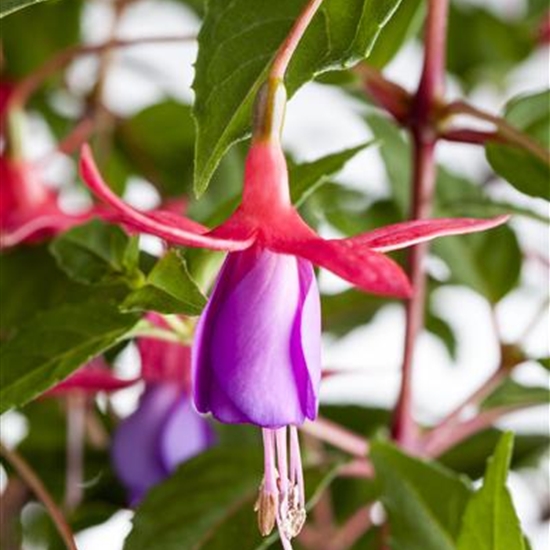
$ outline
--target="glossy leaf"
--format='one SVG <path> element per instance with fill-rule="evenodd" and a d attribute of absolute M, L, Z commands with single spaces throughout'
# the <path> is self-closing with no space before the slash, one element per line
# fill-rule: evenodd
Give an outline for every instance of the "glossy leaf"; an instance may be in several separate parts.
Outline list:
<path fill-rule="evenodd" d="M 505 548 L 509 550 L 524 550 L 525 546 L 518 518 L 514 509 L 511 497 L 506 487 L 506 481 L 513 448 L 513 434 L 507 433 L 502 436 L 493 456 L 489 461 L 482 488 L 473 495 L 466 509 L 461 530 L 458 541 L 457 550 L 499 550 Z"/>
<path fill-rule="evenodd" d="M 28 7 L 46 0 L 3 0 L 3 1 L 0 7 L 0 18 L 2 18 L 21 9 Z"/>
<path fill-rule="evenodd" d="M 483 409 L 488 409 L 498 407 L 510 407 L 546 404 L 550 403 L 550 391 L 547 387 L 527 386 L 520 384 L 509 378 L 503 382 L 485 399 L 481 405 Z"/>
<path fill-rule="evenodd" d="M 382 501 L 389 516 L 393 550 L 455 550 L 455 543 L 459 530 L 461 517 L 470 495 L 470 488 L 466 481 L 450 471 L 434 463 L 425 462 L 408 456 L 389 444 L 376 442 L 373 446 L 371 453 L 377 476 L 382 485 Z"/>
<path fill-rule="evenodd" d="M 524 150 L 513 146 L 492 143 L 487 145 L 486 150 L 487 158 L 495 171 L 521 192 L 536 197 L 544 198 L 550 201 L 550 161 L 544 162 L 539 158 Z M 504 115 L 507 121 L 537 142 L 547 151 L 550 146 L 550 91 L 547 90 L 539 93 L 514 99 L 507 105 Z"/>
<path fill-rule="evenodd" d="M 195 189 L 198 194 L 203 193 L 219 161 L 231 145 L 245 137 L 250 127 L 252 106 L 256 92 L 264 79 L 275 52 L 286 36 L 305 3 L 291 0 L 281 0 L 275 3 L 263 0 L 261 4 L 252 0 L 240 0 L 228 3 L 224 0 L 213 0 L 208 5 L 206 16 L 199 37 L 199 49 L 194 86 L 196 97 L 194 112 L 198 128 L 195 161 Z M 368 56 L 381 31 L 399 4 L 401 0 L 386 0 L 374 3 L 363 0 L 326 0 L 308 29 L 292 60 L 287 79 L 288 90 L 291 95 L 303 84 L 326 70 L 349 66 Z"/>
<path fill-rule="evenodd" d="M 206 303 L 206 299 L 188 272 L 185 262 L 176 250 L 171 250 L 162 257 L 148 275 L 145 284 L 131 293 L 122 304 L 122 309 L 130 311 L 140 310 L 144 311 L 151 310 L 167 314 L 178 313 L 189 315 L 199 315 Z"/>
<path fill-rule="evenodd" d="M 291 192 L 291 199 L 294 205 L 298 207 L 313 193 L 332 176 L 341 170 L 349 160 L 361 151 L 374 143 L 370 141 L 354 147 L 335 153 L 326 156 L 311 162 L 291 165 L 289 169 L 289 177 Z"/>
<path fill-rule="evenodd" d="M 142 277 L 138 268 L 139 252 L 137 237 L 130 237 L 118 226 L 105 224 L 97 220 L 93 220 L 87 224 L 73 228 L 54 239 L 50 245 L 50 249 L 61 268 L 74 280 L 81 283 L 92 284 L 120 281 L 127 281 L 130 286 Z"/>
<path fill-rule="evenodd" d="M 138 321 L 138 316 L 120 313 L 115 305 L 95 301 L 82 303 L 64 305 L 37 315 L 11 340 L 3 345 L 0 354 L 1 372 L 0 411 L 4 411 L 11 407 L 21 406 L 36 396 L 62 380 L 79 367 L 91 359 L 122 340 Z"/>

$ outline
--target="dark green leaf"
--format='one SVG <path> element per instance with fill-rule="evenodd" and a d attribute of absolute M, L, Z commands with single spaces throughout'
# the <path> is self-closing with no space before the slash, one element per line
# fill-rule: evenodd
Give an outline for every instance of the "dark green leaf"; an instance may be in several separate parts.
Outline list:
<path fill-rule="evenodd" d="M 377 476 L 382 485 L 382 501 L 388 513 L 392 539 L 392 549 L 397 550 L 454 550 L 462 515 L 470 495 L 470 487 L 464 480 L 452 472 L 437 464 L 422 461 L 403 454 L 396 448 L 386 443 L 376 442 L 373 446 L 371 453 Z"/>
<path fill-rule="evenodd" d="M 542 357 L 544 358 L 539 358 L 536 360 L 539 364 L 545 368 L 545 369 L 550 370 L 550 357 Z"/>
<path fill-rule="evenodd" d="M 513 434 L 507 433 L 502 436 L 493 456 L 489 461 L 482 488 L 477 491 L 471 498 L 466 509 L 456 550 L 500 550 L 504 548 L 508 550 L 525 550 L 524 542 L 518 518 L 514 509 L 511 497 L 506 487 L 506 481 L 513 448 Z"/>
<path fill-rule="evenodd" d="M 142 275 L 138 268 L 139 252 L 137 237 L 129 237 L 119 226 L 105 224 L 97 220 L 93 220 L 86 224 L 75 227 L 55 238 L 50 245 L 50 249 L 62 269 L 75 281 L 87 284 L 108 283 L 119 281 L 127 282 L 129 287 L 139 283 Z"/>
<path fill-rule="evenodd" d="M 123 303 L 122 308 L 129 311 L 138 310 L 152 310 L 167 314 L 174 313 L 180 313 L 188 315 L 199 315 L 206 303 L 206 299 L 188 272 L 185 262 L 177 250 L 169 250 L 159 261 L 148 275 L 144 285 L 131 293 Z"/>
<path fill-rule="evenodd" d="M 179 550 L 183 548 L 220 548 L 219 544 L 210 544 L 212 539 L 217 540 L 216 533 L 225 526 L 233 532 L 232 540 L 238 540 L 241 548 L 255 548 L 260 539 L 255 522 L 252 506 L 261 478 L 262 461 L 258 453 L 242 448 L 225 449 L 221 448 L 206 452 L 183 464 L 171 478 L 150 491 L 133 518 L 133 528 L 125 544 L 125 550 L 155 549 L 160 550 Z M 247 515 L 243 510 L 244 503 L 249 507 Z"/>
<path fill-rule="evenodd" d="M 503 432 L 495 428 L 490 428 L 474 435 L 447 452 L 438 459 L 442 464 L 458 472 L 466 474 L 474 480 L 482 477 L 487 459 L 491 455 Z M 526 434 L 516 436 L 512 461 L 513 468 L 519 468 L 535 465 L 548 449 L 550 439 L 548 435 Z"/>
<path fill-rule="evenodd" d="M 494 11 L 481 6 L 463 5 L 452 3 L 449 17 L 448 46 L 447 64 L 450 71 L 456 75 L 469 87 L 473 86 L 480 82 L 488 83 L 492 81 L 498 85 L 504 84 L 504 79 L 513 67 L 530 54 L 533 48 L 533 30 L 523 19 L 501 18 Z M 464 29 L 468 29 L 468 39 L 464 40 Z"/>
<path fill-rule="evenodd" d="M 231 145 L 245 137 L 250 126 L 252 106 L 256 93 L 264 79 L 275 52 L 286 36 L 305 3 L 292 0 L 281 0 L 277 2 L 244 0 L 228 3 L 224 0 L 209 1 L 205 20 L 199 36 L 199 53 L 196 65 L 194 113 L 198 130 L 195 158 L 195 191 L 200 194 L 204 191 L 219 161 Z M 301 42 L 289 68 L 287 83 L 289 94 L 293 93 L 303 84 L 326 70 L 349 66 L 367 56 L 381 31 L 399 4 L 401 0 L 385 0 L 381 2 L 366 2 L 362 0 L 328 0 L 321 7 Z"/>
<path fill-rule="evenodd" d="M 37 315 L 11 340 L 2 346 L 0 353 L 1 374 L 0 411 L 4 411 L 11 407 L 22 405 L 60 381 L 91 359 L 117 343 L 126 336 L 138 320 L 138 316 L 119 313 L 117 306 L 96 301 L 90 302 L 64 305 Z"/>
<path fill-rule="evenodd" d="M 385 27 L 383 32 L 376 42 L 369 56 L 369 65 L 377 68 L 381 68 L 391 61 L 400 49 L 405 41 L 416 33 L 422 25 L 425 9 L 422 0 L 403 0 L 400 4 L 395 13 Z"/>
<path fill-rule="evenodd" d="M 290 165 L 289 176 L 292 202 L 298 207 L 314 192 L 333 175 L 340 171 L 348 161 L 365 148 L 374 143 L 370 141 L 355 147 L 331 154 L 311 162 L 294 165 Z"/>
<path fill-rule="evenodd" d="M 481 405 L 483 409 L 488 409 L 498 407 L 510 407 L 546 404 L 550 402 L 550 390 L 545 387 L 527 386 L 520 384 L 509 378 L 503 382 L 485 399 Z"/>
<path fill-rule="evenodd" d="M 189 106 L 172 100 L 168 100 L 147 108 L 126 120 L 117 128 L 116 139 L 130 166 L 138 170 L 140 174 L 157 186 L 163 195 L 178 196 L 189 194 L 193 171 L 193 158 L 195 130 Z"/>
<path fill-rule="evenodd" d="M 512 146 L 493 143 L 487 145 L 486 150 L 487 158 L 495 171 L 509 182 L 517 189 L 525 194 L 550 200 L 550 163 L 544 161 L 525 150 Z M 523 132 L 541 145 L 543 149 L 548 150 L 550 143 L 550 91 L 547 90 L 539 93 L 514 99 L 506 106 L 505 117 L 509 123 Z"/>
<path fill-rule="evenodd" d="M 436 315 L 432 312 L 428 310 L 426 317 L 426 321 L 425 325 L 426 329 L 440 339 L 445 346 L 451 358 L 456 359 L 457 345 L 456 337 L 451 326 L 447 321 Z"/>
<path fill-rule="evenodd" d="M 341 336 L 353 329 L 368 323 L 381 308 L 389 303 L 388 299 L 375 296 L 360 292 L 353 289 L 336 294 L 322 296 L 323 325 L 323 329 L 328 332 Z"/>
<path fill-rule="evenodd" d="M 25 10 L 11 15 L 2 24 L 2 44 L 5 57 L 4 67 L 7 73 L 6 77 L 16 80 L 28 75 L 61 49 L 78 43 L 80 34 L 80 16 L 83 2 L 80 0 L 56 1 L 41 2 L 29 10 Z M 2 11 L 6 4 L 13 5 L 2 0 Z"/>
<path fill-rule="evenodd" d="M 2 0 L 2 3 L 0 7 L 0 19 L 14 12 L 37 3 L 45 1 L 46 0 Z"/>

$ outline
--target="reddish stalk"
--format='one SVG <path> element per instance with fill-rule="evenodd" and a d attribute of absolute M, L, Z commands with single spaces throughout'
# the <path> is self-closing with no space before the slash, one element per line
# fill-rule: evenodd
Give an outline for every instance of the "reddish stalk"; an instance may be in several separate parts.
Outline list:
<path fill-rule="evenodd" d="M 75 58 L 83 55 L 100 54 L 113 48 L 119 48 L 147 44 L 159 44 L 173 42 L 188 41 L 192 41 L 197 38 L 193 36 L 175 35 L 173 36 L 145 37 L 132 39 L 126 39 L 110 40 L 104 43 L 84 46 L 78 45 L 67 48 L 48 60 L 25 78 L 21 80 L 13 91 L 10 97 L 10 106 L 14 107 L 16 106 L 23 107 L 31 96 L 49 76 L 65 67 Z"/>
<path fill-rule="evenodd" d="M 372 505 L 368 505 L 360 508 L 350 517 L 332 539 L 329 544 L 330 550 L 346 550 L 354 546 L 354 545 L 369 529 L 372 525 L 371 512 Z"/>
<path fill-rule="evenodd" d="M 83 496 L 84 460 L 84 452 L 87 406 L 85 394 L 78 391 L 76 391 L 67 396 L 66 410 L 67 420 L 67 446 L 66 450 L 67 454 L 66 479 L 64 504 L 66 511 L 73 511 L 80 503 Z"/>
<path fill-rule="evenodd" d="M 448 0 L 430 0 L 428 4 L 428 12 L 425 35 L 424 63 L 420 82 L 411 109 L 411 129 L 413 140 L 413 159 L 414 165 L 411 219 L 425 219 L 431 214 L 436 175 L 435 150 L 437 136 L 433 128 L 434 114 L 440 104 L 444 91 L 447 16 L 449 5 Z M 415 293 L 407 305 L 405 345 L 403 361 L 401 386 L 395 413 L 393 431 L 394 438 L 405 448 L 414 449 L 418 435 L 418 430 L 412 414 L 412 373 L 415 347 L 418 336 L 422 329 L 424 321 L 426 282 L 424 267 L 428 246 L 424 244 L 413 248 L 409 256 L 409 274 Z"/>
<path fill-rule="evenodd" d="M 276 55 L 269 73 L 269 80 L 284 80 L 287 69 L 291 59 L 299 43 L 323 0 L 310 0 L 306 5 L 304 9 L 295 22 L 291 30 L 285 40 L 279 48 Z"/>
<path fill-rule="evenodd" d="M 302 432 L 331 444 L 356 457 L 363 458 L 367 456 L 368 450 L 368 442 L 363 438 L 335 423 L 329 420 L 320 417 L 314 422 L 306 421 L 300 428 Z"/>
<path fill-rule="evenodd" d="M 57 529 L 68 550 L 78 550 L 70 527 L 66 521 L 61 511 L 40 479 L 37 475 L 22 457 L 16 451 L 8 449 L 0 442 L 0 453 L 11 465 L 25 483 L 35 494 L 44 505 Z"/>

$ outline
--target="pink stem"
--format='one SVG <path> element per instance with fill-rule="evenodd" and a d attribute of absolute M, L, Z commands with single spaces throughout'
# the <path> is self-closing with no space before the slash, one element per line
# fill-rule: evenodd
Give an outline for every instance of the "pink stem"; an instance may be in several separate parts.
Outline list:
<path fill-rule="evenodd" d="M 413 154 L 414 167 L 413 192 L 411 219 L 426 219 L 431 213 L 436 176 L 435 149 L 437 137 L 433 128 L 432 119 L 444 92 L 446 37 L 448 6 L 448 0 L 429 0 L 425 37 L 424 63 L 421 78 L 411 111 L 411 120 L 414 149 Z M 407 305 L 405 345 L 402 372 L 402 381 L 395 413 L 393 432 L 394 437 L 403 447 L 412 449 L 415 447 L 418 431 L 412 415 L 412 373 L 415 345 L 424 322 L 426 283 L 424 264 L 428 249 L 427 244 L 419 244 L 412 249 L 409 258 L 409 270 L 411 282 L 415 292 L 412 298 Z"/>
<path fill-rule="evenodd" d="M 330 550 L 346 550 L 353 547 L 356 542 L 368 531 L 372 524 L 371 513 L 371 504 L 360 508 L 349 518 L 332 539 L 330 543 Z"/>
<path fill-rule="evenodd" d="M 300 41 L 323 0 L 310 0 L 307 4 L 304 9 L 295 22 L 289 34 L 279 49 L 277 53 L 269 74 L 269 78 L 273 80 L 284 80 L 285 74 L 291 59 Z"/>
<path fill-rule="evenodd" d="M 358 435 L 329 420 L 320 417 L 314 422 L 307 422 L 300 427 L 303 432 L 343 450 L 354 456 L 362 458 L 367 456 L 368 450 L 368 443 L 365 439 Z"/>

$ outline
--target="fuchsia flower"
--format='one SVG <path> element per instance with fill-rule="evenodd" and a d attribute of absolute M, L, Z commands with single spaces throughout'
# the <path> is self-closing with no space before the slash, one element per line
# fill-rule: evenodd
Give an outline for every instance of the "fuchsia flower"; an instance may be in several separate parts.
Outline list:
<path fill-rule="evenodd" d="M 95 167 L 89 148 L 84 146 L 81 157 L 81 173 L 88 186 L 117 212 L 118 221 L 131 229 L 158 236 L 173 244 L 230 251 L 199 322 L 193 352 L 194 401 L 199 412 L 210 412 L 222 422 L 255 424 L 263 428 L 265 471 L 257 506 L 260 531 L 266 536 L 277 523 L 284 548 L 291 548 L 289 540 L 299 533 L 305 519 L 303 476 L 296 428 L 307 418 L 315 419 L 318 407 L 318 390 L 321 372 L 320 345 L 321 334 L 319 296 L 311 264 L 328 269 L 364 291 L 382 295 L 407 297 L 412 293 L 407 277 L 397 264 L 383 254 L 440 236 L 480 231 L 504 223 L 506 216 L 486 220 L 470 219 L 443 219 L 400 223 L 346 239 L 326 240 L 317 235 L 302 219 L 290 201 L 287 166 L 279 139 L 285 103 L 284 89 L 280 86 L 274 91 L 268 89 L 260 99 L 253 141 L 246 162 L 242 203 L 227 221 L 211 230 L 191 220 L 161 211 L 142 213 L 125 204 L 106 185 Z M 279 97 L 266 102 L 269 92 Z"/>
<path fill-rule="evenodd" d="M 177 343 L 169 343 L 151 338 L 139 338 L 138 343 L 142 366 L 141 377 L 145 383 L 145 389 L 136 411 L 120 423 L 114 435 L 112 447 L 112 460 L 117 475 L 128 489 L 130 503 L 136 506 L 149 489 L 169 476 L 178 465 L 208 448 L 214 441 L 213 431 L 205 420 L 195 412 L 189 397 L 190 385 L 190 348 Z M 162 317 L 155 314 L 148 314 L 149 320 L 160 326 L 165 326 Z"/>

